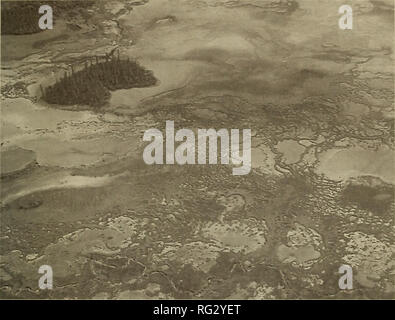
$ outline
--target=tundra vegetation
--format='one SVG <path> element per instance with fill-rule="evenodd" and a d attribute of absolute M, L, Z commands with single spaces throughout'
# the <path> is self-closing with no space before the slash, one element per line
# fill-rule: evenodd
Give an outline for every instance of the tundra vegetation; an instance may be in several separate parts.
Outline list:
<path fill-rule="evenodd" d="M 83 69 L 75 72 L 73 66 L 70 72 L 65 72 L 62 78 L 53 85 L 46 88 L 41 87 L 41 92 L 43 100 L 51 104 L 72 105 L 76 104 L 81 105 L 88 105 L 95 108 L 103 106 L 108 100 L 110 96 L 110 91 L 121 89 L 140 88 L 155 85 L 157 81 L 152 72 L 140 66 L 138 62 L 127 59 L 121 59 L 118 52 L 117 57 L 113 57 L 106 56 L 105 60 L 101 61 L 102 58 L 96 56 L 94 61 L 86 61 Z"/>

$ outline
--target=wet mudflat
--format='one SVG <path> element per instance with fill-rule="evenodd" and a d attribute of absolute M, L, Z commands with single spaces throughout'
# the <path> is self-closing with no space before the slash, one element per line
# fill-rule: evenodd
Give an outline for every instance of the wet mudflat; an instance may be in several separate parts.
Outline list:
<path fill-rule="evenodd" d="M 83 14 L 61 15 L 54 30 L 30 34 L 2 35 L 2 68 L 1 125 L 2 177 L 1 183 L 0 294 L 2 298 L 93 298 L 116 299 L 163 298 L 224 298 L 245 299 L 308 298 L 393 298 L 395 293 L 394 262 L 395 247 L 393 185 L 394 181 L 393 92 L 393 5 L 390 1 L 354 1 L 354 29 L 350 32 L 338 29 L 338 9 L 342 1 L 152 1 L 137 3 L 126 1 L 100 2 L 82 10 Z M 141 136 L 149 128 L 162 128 L 166 120 L 173 120 L 178 128 L 250 128 L 252 132 L 252 172 L 236 178 L 227 166 L 147 166 L 142 159 L 144 144 Z M 98 56 L 103 58 L 115 50 L 151 71 L 159 82 L 147 87 L 112 90 L 106 102 L 97 109 L 84 102 L 70 105 L 52 104 L 41 99 L 40 86 L 46 88 L 73 68 L 84 68 L 85 62 Z M 337 270 L 344 262 L 353 266 L 355 289 L 346 294 L 339 289 Z M 37 287 L 39 265 L 50 264 L 54 270 L 54 290 L 41 292 Z"/>

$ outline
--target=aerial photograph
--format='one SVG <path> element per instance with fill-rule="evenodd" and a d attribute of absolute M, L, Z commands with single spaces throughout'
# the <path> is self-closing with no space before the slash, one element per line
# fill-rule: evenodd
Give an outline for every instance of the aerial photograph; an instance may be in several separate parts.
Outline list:
<path fill-rule="evenodd" d="M 1 1 L 0 198 L 0 300 L 9 300 L 300 300 L 395 300 L 395 203 L 394 0 L 53 0 Z"/>

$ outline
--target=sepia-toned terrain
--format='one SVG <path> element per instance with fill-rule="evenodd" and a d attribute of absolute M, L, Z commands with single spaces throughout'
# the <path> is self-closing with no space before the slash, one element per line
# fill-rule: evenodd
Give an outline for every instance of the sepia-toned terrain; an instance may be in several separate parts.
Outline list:
<path fill-rule="evenodd" d="M 394 109 L 394 8 L 392 0 L 347 0 L 353 9 L 353 30 L 342 30 L 338 27 L 340 0 L 112 0 L 105 1 L 49 1 L 55 6 L 53 30 L 41 31 L 29 17 L 24 27 L 9 25 L 1 36 L 1 173 L 0 254 L 0 298 L 43 299 L 363 299 L 395 298 Z M 176 128 L 248 128 L 252 130 L 252 171 L 246 176 L 232 176 L 232 165 L 148 165 L 143 162 L 144 131 L 150 128 L 164 129 L 166 120 L 174 120 Z M 339 267 L 344 264 L 351 265 L 354 277 L 352 290 L 340 290 L 339 285 Z M 40 265 L 53 267 L 53 290 L 39 290 Z M 116 61 L 123 65 L 105 67 L 93 75 L 97 62 Z M 10 12 L 7 21 L 23 21 L 34 9 L 15 16 Z M 2 20 L 6 10 L 13 10 L 12 4 L 2 0 Z"/>

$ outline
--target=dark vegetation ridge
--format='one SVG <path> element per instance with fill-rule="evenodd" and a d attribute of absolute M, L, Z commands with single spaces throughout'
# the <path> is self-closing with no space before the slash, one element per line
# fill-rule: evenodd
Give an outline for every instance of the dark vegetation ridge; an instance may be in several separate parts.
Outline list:
<path fill-rule="evenodd" d="M 84 9 L 92 5 L 95 2 L 90 0 L 82 1 L 61 1 L 1 1 L 1 34 L 6 35 L 18 35 L 38 33 L 44 31 L 39 28 L 38 23 L 40 16 L 41 16 L 38 11 L 41 5 L 50 5 L 53 10 L 53 15 L 57 17 L 64 15 L 68 15 L 72 17 L 78 15 L 84 15 Z M 56 23 L 56 19 L 54 19 L 54 24 Z"/>
<path fill-rule="evenodd" d="M 346 204 L 355 204 L 362 209 L 365 210 L 371 211 L 376 214 L 383 215 L 387 213 L 391 214 L 390 210 L 392 205 L 394 202 L 394 188 L 390 186 L 370 187 L 372 186 L 361 185 L 349 184 L 343 192 L 342 198 Z"/>
<path fill-rule="evenodd" d="M 65 72 L 64 76 L 53 85 L 46 88 L 41 88 L 41 92 L 43 100 L 51 104 L 70 105 L 87 105 L 98 108 L 104 105 L 108 100 L 110 96 L 110 91 L 121 89 L 140 88 L 156 85 L 157 81 L 152 72 L 144 68 L 134 61 L 128 59 L 124 60 L 119 58 L 119 52 L 116 58 L 114 54 L 110 59 L 107 55 L 105 59 L 96 57 L 94 61 L 86 61 L 83 69 L 75 72 L 73 67 L 70 72 Z"/>

